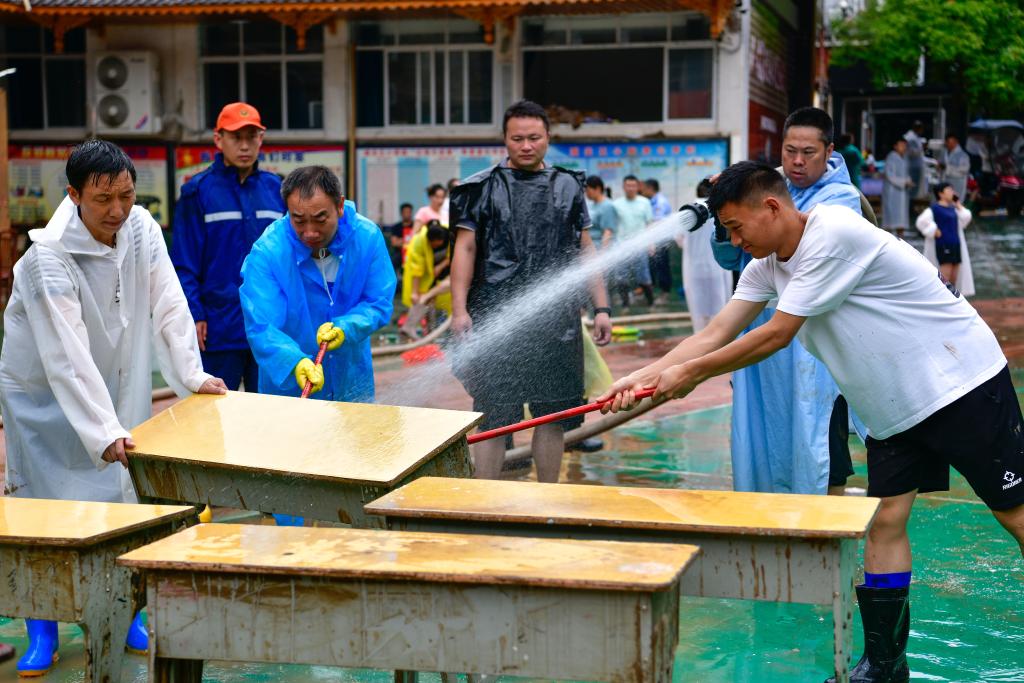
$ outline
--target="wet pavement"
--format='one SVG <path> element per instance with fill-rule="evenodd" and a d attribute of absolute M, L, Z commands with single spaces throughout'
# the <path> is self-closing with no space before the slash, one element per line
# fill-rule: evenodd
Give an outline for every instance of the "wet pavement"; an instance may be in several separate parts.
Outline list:
<path fill-rule="evenodd" d="M 913 681 L 993 682 L 1024 681 L 1024 565 L 1017 547 L 956 472 L 949 491 L 919 497 L 911 521 L 911 537 L 915 557 L 912 596 L 912 631 L 908 649 Z M 820 682 L 830 673 L 832 632 L 830 607 L 683 598 L 675 680 L 708 683 L 745 683 Z M 729 435 L 730 399 L 727 379 L 719 378 L 684 400 L 673 402 L 605 435 L 605 450 L 590 454 L 569 454 L 563 466 L 563 480 L 585 484 L 730 489 Z M 1019 398 L 1024 390 L 1024 223 L 985 219 L 967 231 L 978 292 L 974 303 L 996 332 L 1011 362 Z M 208 663 L 203 680 L 212 683 L 237 683 L 319 681 L 391 682 L 390 673 L 301 666 L 233 665 Z M 648 330 L 642 343 L 619 344 L 604 352 L 616 376 L 638 367 L 666 350 L 675 341 L 665 333 L 681 334 L 679 330 Z M 83 680 L 82 633 L 74 626 L 62 625 L 62 660 L 44 681 L 66 683 Z M 454 380 L 437 387 L 437 406 L 468 409 L 469 399 Z M 0 619 L 0 641 L 15 644 L 22 652 L 26 644 L 22 622 Z M 867 487 L 863 445 L 852 436 L 856 474 L 847 485 L 862 489 Z M 146 680 L 145 657 L 127 655 L 122 682 Z M 410 372 L 397 361 L 387 361 L 378 368 L 378 384 L 395 380 Z M 0 664 L 0 680 L 14 680 L 13 662 Z M 859 615 L 855 623 L 855 652 L 859 655 L 862 643 Z M 422 681 L 439 681 L 437 675 L 423 674 Z"/>

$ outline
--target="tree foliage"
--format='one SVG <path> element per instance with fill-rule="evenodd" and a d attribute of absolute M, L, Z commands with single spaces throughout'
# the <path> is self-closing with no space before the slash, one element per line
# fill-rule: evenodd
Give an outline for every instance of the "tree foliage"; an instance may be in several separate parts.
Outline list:
<path fill-rule="evenodd" d="M 949 83 L 971 111 L 993 115 L 1012 114 L 1024 109 L 1024 13 L 1021 0 L 869 0 L 867 8 L 846 21 L 832 23 L 839 46 L 833 51 L 833 61 L 841 66 L 862 62 L 871 72 L 878 88 L 894 83 L 908 83 L 916 80 L 920 57 L 924 53 L 928 82 Z"/>

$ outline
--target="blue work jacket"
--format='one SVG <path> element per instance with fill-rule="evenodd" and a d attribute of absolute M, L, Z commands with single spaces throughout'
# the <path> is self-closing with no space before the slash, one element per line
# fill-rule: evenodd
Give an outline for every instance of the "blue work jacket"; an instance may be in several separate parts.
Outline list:
<path fill-rule="evenodd" d="M 247 337 L 259 367 L 259 393 L 299 396 L 301 392 L 294 377 L 294 368 L 302 358 L 315 358 L 318 348 L 315 332 L 327 320 L 343 330 L 345 338 L 341 347 L 326 354 L 323 361 L 325 380 L 324 389 L 311 397 L 326 400 L 369 402 L 375 396 L 370 344 L 371 334 L 388 323 L 392 314 L 396 277 L 380 230 L 372 221 L 357 213 L 353 202 L 345 202 L 338 229 L 327 249 L 341 260 L 337 276 L 330 292 L 309 248 L 299 240 L 287 214 L 270 225 L 253 247 L 242 268 L 241 300 Z"/>
<path fill-rule="evenodd" d="M 224 164 L 222 155 L 218 152 L 213 163 L 183 186 L 174 215 L 172 244 L 170 254 L 194 320 L 207 322 L 206 351 L 242 350 L 248 348 L 239 298 L 242 263 L 268 224 L 284 215 L 285 207 L 280 194 L 281 180 L 277 175 L 256 169 L 240 184 L 238 180 L 237 170 Z"/>

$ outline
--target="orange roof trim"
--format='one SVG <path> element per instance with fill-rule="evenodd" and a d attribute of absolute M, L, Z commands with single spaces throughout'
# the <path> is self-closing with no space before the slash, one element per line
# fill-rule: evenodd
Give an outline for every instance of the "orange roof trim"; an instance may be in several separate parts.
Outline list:
<path fill-rule="evenodd" d="M 54 31 L 57 53 L 63 51 L 63 34 L 94 19 L 257 14 L 265 15 L 296 30 L 299 50 L 304 49 L 305 33 L 309 27 L 341 17 L 362 13 L 396 13 L 406 11 L 449 11 L 478 21 L 485 27 L 485 37 L 492 38 L 495 21 L 510 21 L 518 14 L 554 8 L 572 15 L 574 9 L 589 13 L 606 6 L 610 12 L 649 11 L 656 8 L 660 11 L 699 11 L 710 18 L 712 38 L 718 38 L 733 8 L 733 0 L 362 0 L 290 2 L 286 0 L 244 0 L 237 2 L 212 0 L 32 0 L 32 9 L 27 13 L 21 0 L 0 0 L 0 11 L 22 16 Z"/>

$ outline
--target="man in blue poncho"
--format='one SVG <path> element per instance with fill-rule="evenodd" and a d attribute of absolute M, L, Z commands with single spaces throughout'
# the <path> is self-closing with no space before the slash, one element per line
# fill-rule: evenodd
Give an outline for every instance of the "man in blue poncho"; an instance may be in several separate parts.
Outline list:
<path fill-rule="evenodd" d="M 733 373 L 732 457 L 735 490 L 809 494 L 842 491 L 848 476 L 853 473 L 848 445 L 848 409 L 826 367 L 794 340 L 789 346 L 764 361 Z M 781 163 L 789 192 L 799 210 L 806 211 L 818 204 L 839 204 L 861 213 L 860 193 L 852 184 L 843 157 L 834 150 L 832 120 L 825 111 L 810 106 L 796 110 L 785 120 Z M 729 242 L 719 229 L 711 241 L 715 257 L 721 267 L 740 272 L 753 258 Z M 769 321 L 775 309 L 768 306 L 747 329 L 746 333 Z"/>
<path fill-rule="evenodd" d="M 289 213 L 268 226 L 244 262 L 240 293 L 247 337 L 259 367 L 259 392 L 298 397 L 307 380 L 311 382 L 316 399 L 368 402 L 375 396 L 370 344 L 371 333 L 387 324 L 391 318 L 396 279 L 380 229 L 371 221 L 356 212 L 354 203 L 345 201 L 339 180 L 327 167 L 311 166 L 295 170 L 284 180 L 281 192 Z M 311 358 L 324 340 L 329 346 L 321 367 L 315 366 Z"/>

